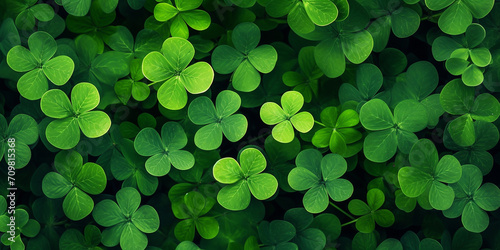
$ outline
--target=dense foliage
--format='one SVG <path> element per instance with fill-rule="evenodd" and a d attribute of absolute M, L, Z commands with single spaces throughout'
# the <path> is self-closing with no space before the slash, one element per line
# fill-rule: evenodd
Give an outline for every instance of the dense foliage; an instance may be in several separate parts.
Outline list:
<path fill-rule="evenodd" d="M 500 91 L 500 1 L 494 0 L 50 0 L 0 0 L 0 77 L 3 81 L 0 94 L 0 249 L 150 249 L 194 249 L 371 250 L 380 249 L 403 250 L 500 249 L 500 157 L 494 149 L 499 141 Z M 14 216 L 15 226 L 8 226 Z"/>

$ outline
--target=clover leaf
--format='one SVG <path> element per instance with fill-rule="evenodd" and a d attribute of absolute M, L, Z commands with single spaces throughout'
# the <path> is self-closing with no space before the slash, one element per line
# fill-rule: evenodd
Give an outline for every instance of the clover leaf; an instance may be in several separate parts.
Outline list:
<path fill-rule="evenodd" d="M 159 228 L 160 220 L 157 212 L 151 205 L 144 205 L 140 206 L 141 202 L 141 195 L 135 188 L 127 187 L 119 190 L 116 194 L 116 202 L 109 199 L 105 199 L 97 204 L 92 214 L 95 221 L 100 225 L 107 228 L 102 232 L 102 242 L 105 247 L 113 247 L 119 244 L 122 249 L 145 249 L 148 244 L 148 239 L 145 233 L 155 233 Z"/>
<path fill-rule="evenodd" d="M 304 98 L 298 91 L 286 91 L 281 98 L 281 107 L 277 104 L 273 102 L 267 102 L 262 105 L 260 111 L 260 116 L 263 122 L 268 125 L 276 125 L 272 130 L 272 135 L 275 140 L 282 143 L 290 143 L 295 137 L 294 128 L 301 133 L 306 133 L 310 131 L 314 125 L 314 118 L 309 112 L 305 111 L 299 112 L 304 104 Z"/>
<path fill-rule="evenodd" d="M 321 41 L 315 48 L 314 54 L 317 65 L 324 73 L 328 78 L 336 78 L 343 74 L 346 68 L 346 58 L 351 62 L 355 64 L 359 64 L 365 61 L 372 51 L 374 44 L 372 36 L 365 28 L 370 21 L 368 13 L 356 2 L 349 2 L 350 10 L 349 15 L 345 21 L 339 23 L 335 22 L 326 27 L 318 27 L 312 32 L 305 35 L 298 34 L 307 39 Z M 350 23 L 350 25 L 343 25 L 343 23 Z"/>
<path fill-rule="evenodd" d="M 489 122 L 497 120 L 500 115 L 500 104 L 496 98 L 490 94 L 486 93 L 480 94 L 475 99 L 475 93 L 474 88 L 465 86 L 460 79 L 455 79 L 446 84 L 440 94 L 440 104 L 446 112 L 452 115 L 460 115 L 459 117 L 449 122 L 447 129 L 451 137 L 456 144 L 463 147 L 470 146 L 475 142 L 474 120 L 479 120 Z"/>
<path fill-rule="evenodd" d="M 294 243 L 290 242 L 296 235 L 296 230 L 294 226 L 289 222 L 282 220 L 274 220 L 270 222 L 266 221 L 262 221 L 258 226 L 259 235 L 261 242 L 265 245 L 265 249 L 293 249 L 297 250 L 298 246 Z"/>
<path fill-rule="evenodd" d="M 189 36 L 188 26 L 195 30 L 199 31 L 206 30 L 210 26 L 211 20 L 210 15 L 205 11 L 197 9 L 203 2 L 203 0 L 174 0 L 171 2 L 175 2 L 175 6 L 169 1 L 158 3 L 154 8 L 154 18 L 160 22 L 165 22 L 171 20 L 170 25 L 170 32 L 173 37 L 179 37 L 187 39 Z"/>
<path fill-rule="evenodd" d="M 214 49 L 212 56 L 212 64 L 216 72 L 220 74 L 228 74 L 232 73 L 232 85 L 235 90 L 246 92 L 254 91 L 259 85 L 261 81 L 261 77 L 260 73 L 266 74 L 271 72 L 275 67 L 278 55 L 276 49 L 270 45 L 264 45 L 258 46 L 261 36 L 259 27 L 253 23 L 245 22 L 237 25 L 234 29 L 231 36 L 234 48 L 228 45 L 221 45 Z"/>
<path fill-rule="evenodd" d="M 364 141 L 363 151 L 368 160 L 375 162 L 384 162 L 393 157 L 398 149 L 403 153 L 408 154 L 412 146 L 418 139 L 414 132 L 418 132 L 426 127 L 428 122 L 427 111 L 425 107 L 417 101 L 409 99 L 401 102 L 394 108 L 394 116 L 386 103 L 379 99 L 372 99 L 362 106 L 360 112 L 360 121 L 364 128 L 373 132 L 368 134 Z"/>
<path fill-rule="evenodd" d="M 219 224 L 215 218 L 208 216 L 203 216 L 209 212 L 215 203 L 215 199 L 211 198 L 206 198 L 200 193 L 195 191 L 191 191 L 184 196 L 181 202 L 176 202 L 172 203 L 172 211 L 177 218 L 182 220 L 175 226 L 174 231 L 175 237 L 180 241 L 193 241 L 195 234 L 195 228 L 203 239 L 210 239 L 216 237 L 219 231 Z"/>
<path fill-rule="evenodd" d="M 92 249 L 97 248 L 101 241 L 102 236 L 99 228 L 94 225 L 88 224 L 84 229 L 84 236 L 80 231 L 76 229 L 69 229 L 62 234 L 59 243 L 59 247 L 63 249 L 74 248 L 72 247 L 78 246 L 78 249 Z"/>
<path fill-rule="evenodd" d="M 114 89 L 117 96 L 124 105 L 126 105 L 132 96 L 136 101 L 143 101 L 147 99 L 150 94 L 150 89 L 148 85 L 141 81 L 144 77 L 142 70 L 142 59 L 135 59 L 130 62 L 130 78 L 120 80 L 115 83 Z"/>
<path fill-rule="evenodd" d="M 188 110 L 188 115 L 190 120 L 197 125 L 205 125 L 196 132 L 194 139 L 196 146 L 204 150 L 213 150 L 218 148 L 222 142 L 223 134 L 229 141 L 234 142 L 239 141 L 245 134 L 247 130 L 248 124 L 246 117 L 242 114 L 233 114 L 239 109 L 241 104 L 241 100 L 238 94 L 229 90 L 224 90 L 217 95 L 215 107 L 210 98 L 203 96 L 197 98 L 190 103 Z"/>
<path fill-rule="evenodd" d="M 135 150 L 141 155 L 149 157 L 145 164 L 146 169 L 152 176 L 163 176 L 169 173 L 171 165 L 180 170 L 186 170 L 193 167 L 195 160 L 192 154 L 186 150 L 182 150 L 187 144 L 188 140 L 182 126 L 175 122 L 167 122 L 162 126 L 161 133 L 161 137 L 154 128 L 145 128 L 140 131 L 136 137 L 134 143 Z"/>
<path fill-rule="evenodd" d="M 290 1 L 270 0 L 266 6 L 266 12 L 272 17 L 278 18 L 287 15 L 287 21 L 291 29 L 297 33 L 308 33 L 313 31 L 316 25 L 319 26 L 325 26 L 334 22 L 337 18 L 339 14 L 339 10 L 334 2 L 327 0 L 298 0 Z M 342 5 L 347 5 L 347 2 L 337 1 Z"/>
<path fill-rule="evenodd" d="M 47 22 L 53 19 L 55 15 L 54 10 L 51 5 L 43 3 L 37 4 L 37 1 L 30 1 L 25 1 L 24 0 L 25 4 L 18 3 L 14 3 L 10 5 L 9 11 L 16 13 L 18 13 L 15 19 L 15 23 L 17 27 L 21 30 L 29 30 L 33 29 L 36 23 L 36 20 L 43 22 Z"/>
<path fill-rule="evenodd" d="M 257 200 L 265 200 L 274 195 L 277 190 L 278 183 L 275 177 L 268 173 L 261 173 L 266 167 L 267 163 L 265 158 L 259 150 L 254 148 L 246 148 L 239 153 L 239 163 L 233 158 L 226 157 L 221 159 L 216 162 L 213 168 L 213 174 L 215 179 L 219 182 L 226 185 L 218 192 L 217 200 L 221 206 L 227 209 L 235 211 L 242 210 L 248 207 L 251 199 L 251 193 Z"/>
<path fill-rule="evenodd" d="M 357 112 L 351 109 L 347 109 L 342 111 L 337 109 L 336 107 L 327 107 L 321 111 L 321 116 L 320 114 L 321 121 L 326 127 L 318 130 L 317 130 L 312 138 L 313 145 L 319 148 L 329 147 L 330 151 L 347 158 L 356 154 L 362 149 L 362 143 L 358 142 L 362 137 L 362 133 L 353 128 L 353 127 L 359 124 L 359 117 Z"/>
<path fill-rule="evenodd" d="M 451 207 L 447 210 L 443 211 L 444 216 L 451 218 L 456 218 L 462 215 L 461 220 L 464 227 L 470 232 L 479 233 L 483 232 L 489 226 L 489 218 L 486 211 L 496 211 L 500 206 L 500 190 L 494 183 L 488 183 L 482 184 L 483 180 L 482 174 L 480 169 L 473 165 L 468 164 L 463 166 L 462 176 L 458 182 L 450 185 L 453 189 L 455 193 L 455 198 Z"/>
<path fill-rule="evenodd" d="M 213 82 L 214 74 L 212 67 L 207 62 L 198 62 L 188 67 L 194 56 L 195 51 L 193 46 L 190 42 L 183 38 L 173 37 L 165 40 L 161 48 L 162 53 L 156 51 L 148 53 L 144 58 L 142 68 L 145 77 L 155 83 L 161 82 L 157 95 L 159 103 L 167 109 L 176 110 L 182 109 L 187 103 L 187 91 L 192 94 L 199 94 L 207 91 Z"/>
<path fill-rule="evenodd" d="M 367 203 L 364 202 L 358 199 L 354 199 L 350 201 L 348 205 L 348 209 L 353 215 L 360 216 L 356 221 L 355 225 L 357 230 L 362 233 L 371 233 L 375 228 L 375 223 L 382 227 L 387 227 L 391 226 L 395 222 L 395 218 L 393 214 L 390 210 L 386 209 L 380 209 L 385 201 L 385 196 L 383 192 L 376 188 L 372 188 L 367 193 Z"/>
<path fill-rule="evenodd" d="M 87 138 L 96 138 L 105 134 L 109 129 L 111 125 L 111 121 L 109 117 L 105 112 L 92 110 L 97 107 L 100 101 L 100 96 L 96 87 L 89 83 L 79 83 L 72 88 L 71 95 L 71 102 L 66 94 L 62 90 L 54 89 L 47 91 L 42 97 L 40 104 L 43 113 L 49 117 L 56 119 L 47 126 L 46 133 L 47 140 L 54 146 L 61 149 L 70 149 L 76 146 L 80 140 L 80 129 Z"/>
<path fill-rule="evenodd" d="M 463 164 L 471 164 L 478 167 L 484 175 L 488 174 L 492 169 L 494 161 L 493 156 L 487 151 L 495 147 L 499 140 L 500 135 L 497 127 L 492 123 L 481 121 L 477 121 L 473 123 L 476 136 L 475 141 L 471 146 L 465 147 L 457 145 L 451 138 L 449 131 L 446 128 L 443 137 L 443 142 L 447 149 L 458 151 L 453 155 Z"/>
<path fill-rule="evenodd" d="M 479 86 L 484 80 L 482 69 L 492 63 L 492 56 L 488 48 L 483 46 L 479 46 L 483 41 L 486 36 L 486 30 L 479 24 L 471 24 L 467 29 L 465 34 L 451 38 L 446 36 L 437 37 L 432 44 L 432 50 L 434 58 L 438 61 L 446 61 L 445 65 L 449 73 L 456 76 L 461 76 L 462 81 L 468 86 Z"/>
<path fill-rule="evenodd" d="M 290 241 L 297 245 L 298 249 L 323 249 L 326 245 L 327 239 L 325 233 L 318 228 L 317 218 L 322 218 L 321 215 L 314 217 L 311 213 L 307 212 L 304 208 L 293 208 L 286 211 L 284 216 L 284 220 L 291 223 L 295 227 L 296 231 L 296 236 Z M 330 228 L 336 227 L 334 223 L 330 224 Z"/>
<path fill-rule="evenodd" d="M 308 190 L 305 194 L 303 200 L 304 208 L 311 213 L 319 213 L 325 210 L 329 203 L 329 197 L 338 202 L 346 200 L 353 194 L 353 186 L 350 181 L 340 178 L 347 170 L 347 163 L 344 158 L 337 154 L 329 154 L 323 157 L 319 151 L 315 149 L 307 149 L 302 151 L 297 155 L 296 162 L 297 167 L 291 170 L 288 176 L 288 181 L 290 185 L 294 190 L 301 191 Z"/>
<path fill-rule="evenodd" d="M 377 98 L 377 94 L 382 86 L 384 79 L 382 73 L 378 67 L 372 64 L 366 63 L 359 65 L 356 70 L 356 87 L 349 83 L 343 83 L 339 90 L 339 101 L 343 104 L 349 101 L 355 101 L 360 103 L 360 106 L 373 98 Z"/>
<path fill-rule="evenodd" d="M 301 49 L 298 57 L 298 61 L 300 68 L 300 73 L 296 71 L 289 71 L 283 74 L 282 79 L 284 84 L 290 87 L 294 87 L 293 90 L 300 92 L 303 96 L 306 103 L 311 102 L 312 98 L 318 96 L 318 79 L 322 77 L 323 73 L 316 64 L 314 57 L 314 47 L 309 46 Z"/>
<path fill-rule="evenodd" d="M 88 194 L 97 195 L 104 191 L 107 182 L 105 173 L 101 166 L 90 162 L 83 164 L 83 159 L 81 155 L 75 151 L 62 151 L 56 155 L 54 164 L 57 172 L 50 172 L 45 175 L 42 182 L 42 188 L 43 192 L 48 198 L 55 199 L 65 197 L 63 203 L 63 209 L 65 214 L 69 219 L 77 221 L 82 219 L 91 213 L 94 207 L 94 203 L 92 199 Z"/>
<path fill-rule="evenodd" d="M 25 209 L 17 208 L 8 214 L 6 210 L 7 204 L 3 196 L 2 196 L 0 200 L 0 231 L 2 234 L 1 238 L 1 242 L 6 246 L 10 246 L 10 249 L 25 249 L 23 241 L 21 237 L 23 235 L 27 237 L 32 238 L 38 235 L 41 227 L 38 221 L 30 218 L 28 213 Z M 14 238 L 8 231 L 12 228 L 7 224 L 11 224 L 11 215 L 14 215 L 15 219 L 15 223 L 14 230 L 15 234 Z M 11 240 L 13 237 L 13 241 Z"/>
<path fill-rule="evenodd" d="M 6 162 L 9 157 L 7 155 L 14 153 L 15 158 L 12 162 L 15 160 L 15 168 L 20 169 L 26 166 L 29 162 L 31 158 L 31 150 L 28 145 L 34 144 L 38 138 L 38 126 L 36 121 L 31 116 L 23 114 L 19 114 L 14 117 L 8 126 L 4 116 L 0 113 L 0 162 L 5 156 Z"/>
<path fill-rule="evenodd" d="M 479 19 L 484 17 L 492 10 L 495 0 L 487 0 L 478 2 L 471 0 L 455 1 L 457 0 L 448 0 L 444 1 L 438 0 L 425 0 L 426 5 L 430 10 L 437 11 L 447 8 L 446 9 L 439 18 L 438 23 L 441 30 L 446 33 L 452 35 L 458 35 L 466 32 L 467 27 L 472 23 L 473 18 Z"/>
<path fill-rule="evenodd" d="M 143 194 L 149 196 L 153 194 L 157 190 L 159 183 L 158 178 L 150 174 L 145 168 L 145 163 L 147 159 L 138 154 L 134 148 L 134 142 L 127 139 L 120 139 L 118 148 L 121 150 L 113 150 L 110 161 L 110 169 L 113 176 L 116 180 L 123 181 L 122 188 L 129 187 L 136 188 Z"/>
<path fill-rule="evenodd" d="M 70 14 L 74 16 L 85 16 L 88 12 L 91 6 L 91 4 L 92 0 L 81 0 L 83 1 L 75 0 L 60 0 L 61 3 L 65 10 Z"/>
<path fill-rule="evenodd" d="M 129 56 L 133 56 L 137 58 L 144 58 L 147 54 L 151 52 L 160 50 L 163 40 L 157 32 L 153 30 L 147 29 L 142 30 L 137 33 L 134 43 L 134 38 L 132 34 L 129 29 L 124 26 L 117 26 L 112 28 L 112 30 L 106 32 L 111 33 L 111 34 L 104 36 L 104 41 L 109 47 L 115 51 L 126 53 Z M 135 72 L 131 68 L 131 74 L 135 73 L 137 76 L 139 72 Z M 137 70 L 142 70 L 140 66 Z M 135 78 L 132 76 L 133 80 Z M 142 75 L 142 71 L 140 74 Z"/>
<path fill-rule="evenodd" d="M 18 80 L 17 87 L 20 94 L 28 100 L 38 100 L 49 88 L 47 79 L 56 85 L 60 86 L 65 84 L 71 78 L 75 66 L 73 60 L 67 56 L 61 56 L 53 57 L 56 52 L 58 47 L 56 42 L 49 33 L 39 31 L 32 34 L 28 39 L 28 44 L 29 50 L 23 46 L 19 45 L 12 47 L 7 54 L 7 63 L 15 72 L 27 72 Z"/>
<path fill-rule="evenodd" d="M 453 201 L 454 193 L 452 188 L 443 183 L 454 183 L 458 181 L 462 174 L 462 168 L 460 163 L 454 156 L 446 155 L 439 160 L 437 149 L 431 141 L 427 139 L 421 139 L 413 145 L 409 155 L 409 160 L 411 167 L 404 167 L 399 170 L 398 177 L 402 192 L 407 196 L 411 198 L 416 198 L 423 194 L 427 195 L 426 190 L 429 190 L 428 197 L 430 204 L 434 209 L 441 210 L 449 209 Z"/>

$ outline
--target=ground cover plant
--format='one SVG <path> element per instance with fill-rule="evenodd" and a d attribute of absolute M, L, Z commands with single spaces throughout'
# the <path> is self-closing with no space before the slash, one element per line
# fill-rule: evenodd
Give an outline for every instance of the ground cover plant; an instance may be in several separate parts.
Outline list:
<path fill-rule="evenodd" d="M 500 249 L 499 129 L 500 103 L 500 0 L 445 0 L 0 0 L 0 249 L 114 249 L 147 250 L 168 249 L 191 250 L 199 249 L 366 250 L 463 250 Z"/>

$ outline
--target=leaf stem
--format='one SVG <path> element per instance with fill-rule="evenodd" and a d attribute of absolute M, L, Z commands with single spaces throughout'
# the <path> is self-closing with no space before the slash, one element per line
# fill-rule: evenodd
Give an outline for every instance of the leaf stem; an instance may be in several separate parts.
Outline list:
<path fill-rule="evenodd" d="M 423 17 L 420 19 L 421 21 L 430 19 L 441 16 L 443 13 L 444 12 L 442 12 L 432 15 L 430 15 Z"/>
<path fill-rule="evenodd" d="M 355 218 L 351 215 L 336 205 L 332 202 L 330 200 L 330 205 L 338 210 L 348 217 L 352 220 L 355 220 Z"/>
<path fill-rule="evenodd" d="M 341 227 L 343 227 L 354 223 L 359 219 L 355 219 L 353 220 L 348 222 L 341 225 Z"/>
<path fill-rule="evenodd" d="M 322 123 L 315 120 L 314 122 L 319 125 L 323 126 L 324 127 L 328 127 Z"/>

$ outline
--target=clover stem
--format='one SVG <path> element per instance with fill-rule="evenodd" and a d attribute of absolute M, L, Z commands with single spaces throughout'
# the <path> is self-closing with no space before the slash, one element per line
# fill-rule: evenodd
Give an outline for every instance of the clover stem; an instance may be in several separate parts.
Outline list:
<path fill-rule="evenodd" d="M 355 219 L 353 220 L 343 224 L 341 224 L 341 227 L 343 227 L 351 224 L 356 222 L 358 219 Z"/>
<path fill-rule="evenodd" d="M 147 85 L 148 87 L 153 85 L 159 82 L 154 82 L 152 83 L 151 83 Z"/>
<path fill-rule="evenodd" d="M 339 207 L 334 204 L 334 203 L 330 201 L 330 205 L 332 206 L 341 212 L 352 220 L 354 220 L 354 217 Z"/>
<path fill-rule="evenodd" d="M 324 127 L 328 127 L 322 123 L 315 120 L 314 122 L 319 125 L 323 126 Z"/>
<path fill-rule="evenodd" d="M 436 14 L 423 17 L 420 19 L 421 21 L 430 19 L 441 16 L 443 13 L 443 12 L 439 13 Z"/>

